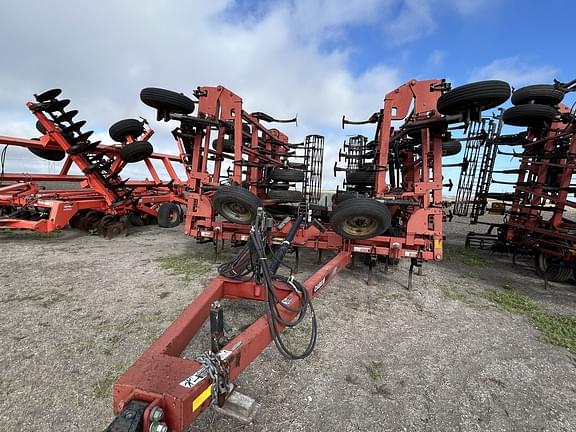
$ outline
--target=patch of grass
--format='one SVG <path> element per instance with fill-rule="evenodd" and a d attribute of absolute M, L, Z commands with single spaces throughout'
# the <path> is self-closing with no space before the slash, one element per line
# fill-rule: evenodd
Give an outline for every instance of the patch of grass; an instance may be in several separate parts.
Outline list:
<path fill-rule="evenodd" d="M 447 298 L 451 300 L 465 302 L 465 303 L 469 302 L 469 298 L 468 294 L 459 290 L 454 288 L 447 287 L 442 290 L 444 294 Z"/>
<path fill-rule="evenodd" d="M 510 290 L 505 291 L 491 290 L 485 293 L 484 297 L 497 304 L 504 309 L 514 313 L 527 316 L 531 322 L 542 334 L 543 339 L 549 343 L 563 347 L 576 354 L 576 315 L 572 315 L 551 313 L 542 309 L 527 296 L 516 291 Z"/>
<path fill-rule="evenodd" d="M 449 262 L 455 262 L 459 261 L 471 267 L 481 267 L 483 268 L 488 266 L 489 262 L 486 257 L 479 253 L 477 250 L 458 245 L 445 244 L 444 247 L 444 259 Z"/>
<path fill-rule="evenodd" d="M 56 230 L 54 231 L 45 233 L 41 234 L 42 233 L 36 233 L 40 239 L 48 240 L 60 237 L 62 235 L 62 231 L 60 230 Z"/>
<path fill-rule="evenodd" d="M 366 369 L 367 372 L 372 381 L 378 381 L 382 379 L 383 377 L 382 366 L 382 362 L 370 361 L 369 363 L 365 365 Z"/>
<path fill-rule="evenodd" d="M 528 297 L 516 291 L 510 290 L 505 291 L 493 290 L 489 290 L 483 296 L 492 302 L 496 303 L 503 308 L 511 312 L 522 314 L 529 314 L 539 310 L 539 307 Z"/>
<path fill-rule="evenodd" d="M 572 315 L 541 313 L 534 314 L 532 319 L 536 327 L 542 332 L 544 340 L 550 343 L 567 348 L 571 352 L 576 353 L 576 316 Z"/>
<path fill-rule="evenodd" d="M 97 399 L 102 399 L 111 396 L 112 385 L 126 368 L 126 364 L 116 364 L 110 369 L 99 379 L 91 386 L 91 392 L 93 397 Z"/>
<path fill-rule="evenodd" d="M 170 256 L 162 257 L 157 260 L 162 268 L 173 271 L 177 273 L 185 275 L 186 279 L 188 280 L 193 276 L 209 272 L 212 267 L 204 258 L 192 255 L 177 255 L 175 256 Z"/>
<path fill-rule="evenodd" d="M 5 229 L 0 232 L 0 236 L 5 235 L 15 235 L 21 239 L 33 239 L 48 240 L 57 238 L 62 235 L 62 230 L 57 230 L 50 232 L 44 233 L 40 233 L 36 231 L 32 231 L 15 229 Z"/>

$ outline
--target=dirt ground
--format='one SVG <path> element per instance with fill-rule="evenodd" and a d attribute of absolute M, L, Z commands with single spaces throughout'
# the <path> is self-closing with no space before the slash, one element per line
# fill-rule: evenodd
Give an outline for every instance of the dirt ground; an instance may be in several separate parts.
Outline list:
<path fill-rule="evenodd" d="M 446 261 L 423 265 L 423 275 L 414 277 L 414 290 L 406 290 L 408 265 L 404 262 L 386 274 L 379 268 L 371 285 L 366 285 L 367 268 L 346 269 L 314 302 L 319 322 L 319 338 L 314 354 L 304 361 L 288 362 L 271 345 L 236 382 L 242 392 L 257 399 L 261 407 L 254 421 L 247 425 L 219 414 L 205 412 L 190 430 L 200 431 L 576 431 L 576 357 L 566 349 L 547 343 L 527 316 L 507 311 L 484 296 L 490 290 L 516 290 L 527 295 L 546 311 L 576 314 L 576 287 L 571 284 L 552 284 L 547 292 L 527 260 L 513 267 L 510 257 L 479 252 L 471 257 L 462 251 L 463 238 L 468 229 L 465 220 L 455 220 L 447 225 Z M 44 238 L 26 233 L 0 233 L 3 253 L 0 262 L 0 423 L 6 431 L 72 431 L 103 430 L 111 419 L 111 384 L 171 322 L 217 273 L 210 246 L 195 244 L 178 229 L 136 228 L 128 237 L 108 240 L 72 230 Z M 241 305 L 236 310 L 226 304 L 227 324 L 233 328 L 258 308 Z M 184 253 L 197 259 L 185 275 L 162 266 Z M 198 353 L 209 346 L 207 338 L 200 334 L 198 347 L 189 349 Z M 313 260 L 313 253 L 303 255 L 304 276 Z"/>

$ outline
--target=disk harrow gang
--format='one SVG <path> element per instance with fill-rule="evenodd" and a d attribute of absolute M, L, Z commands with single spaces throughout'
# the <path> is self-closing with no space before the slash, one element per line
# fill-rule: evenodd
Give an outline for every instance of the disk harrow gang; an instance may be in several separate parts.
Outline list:
<path fill-rule="evenodd" d="M 24 139 L 0 136 L 0 145 L 15 146 L 28 148 L 35 156 L 52 161 L 64 161 L 58 175 L 48 174 L 7 173 L 2 169 L 0 181 L 10 183 L 0 186 L 0 229 L 27 229 L 45 233 L 64 228 L 67 224 L 110 238 L 126 234 L 130 224 L 141 225 L 155 221 L 164 206 L 185 203 L 185 184 L 177 177 L 173 164 L 181 162 L 179 157 L 155 153 L 148 139 L 153 135 L 153 130 L 144 128 L 144 122 L 131 119 L 123 120 L 110 127 L 110 137 L 121 144 L 105 145 L 91 139 L 93 131 L 84 131 L 85 121 L 75 119 L 79 111 L 67 109 L 71 100 L 60 98 L 61 90 L 54 89 L 34 96 L 37 102 L 29 102 L 27 106 L 37 119 L 36 127 L 42 135 L 39 139 Z M 151 180 L 133 181 L 121 177 L 121 172 L 127 163 L 145 162 Z M 150 160 L 158 160 L 163 164 L 170 177 L 170 182 L 161 180 Z M 79 186 L 71 189 L 59 189 L 49 186 L 56 183 L 75 183 Z M 72 175 L 68 172 L 74 165 L 83 175 Z"/>

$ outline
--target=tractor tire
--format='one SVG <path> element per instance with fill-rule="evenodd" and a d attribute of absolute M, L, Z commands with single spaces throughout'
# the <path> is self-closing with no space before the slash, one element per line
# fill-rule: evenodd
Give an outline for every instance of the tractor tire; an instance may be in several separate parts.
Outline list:
<path fill-rule="evenodd" d="M 304 181 L 305 177 L 304 171 L 293 169 L 277 167 L 273 169 L 271 176 L 271 180 L 282 181 L 287 181 L 300 182 Z"/>
<path fill-rule="evenodd" d="M 109 134 L 112 140 L 117 142 L 124 143 L 127 141 L 126 138 L 130 134 L 135 140 L 144 133 L 144 127 L 143 122 L 133 119 L 124 119 L 126 120 L 121 120 L 112 125 L 109 129 Z"/>
<path fill-rule="evenodd" d="M 28 150 L 37 156 L 43 159 L 51 161 L 62 161 L 66 157 L 66 153 L 64 151 L 58 150 L 37 149 L 33 148 L 28 148 Z"/>
<path fill-rule="evenodd" d="M 245 189 L 239 186 L 223 186 L 217 190 L 212 199 L 213 206 L 217 213 L 230 222 L 245 225 L 249 225 L 253 223 L 256 218 L 258 207 L 262 207 L 262 202 L 257 196 Z"/>
<path fill-rule="evenodd" d="M 376 171 L 365 171 L 356 170 L 352 171 L 346 171 L 346 183 L 351 185 L 366 186 L 373 186 L 375 182 L 376 178 Z"/>
<path fill-rule="evenodd" d="M 231 139 L 225 139 L 224 138 L 223 143 L 222 151 L 228 153 L 234 153 L 234 141 Z M 212 141 L 212 147 L 215 151 L 217 148 L 217 139 L 216 139 Z"/>
<path fill-rule="evenodd" d="M 527 127 L 534 126 L 539 126 L 552 121 L 557 114 L 556 109 L 548 105 L 536 104 L 528 104 L 526 105 L 520 105 L 511 107 L 505 110 L 502 116 L 503 122 L 508 125 Z"/>
<path fill-rule="evenodd" d="M 553 106 L 558 105 L 563 100 L 565 93 L 557 89 L 552 85 L 543 84 L 541 85 L 533 85 L 520 88 L 513 92 L 511 99 L 512 105 L 535 104 L 549 105 Z"/>
<path fill-rule="evenodd" d="M 127 163 L 132 163 L 139 162 L 145 159 L 150 156 L 153 152 L 153 148 L 152 144 L 147 141 L 135 141 L 123 147 L 120 151 L 120 155 L 121 159 Z"/>
<path fill-rule="evenodd" d="M 289 183 L 281 182 L 277 182 L 273 183 L 271 183 L 267 186 L 271 189 L 278 190 L 287 190 L 290 188 L 290 184 Z"/>
<path fill-rule="evenodd" d="M 348 191 L 339 191 L 333 195 L 332 196 L 332 205 L 335 206 L 347 200 L 356 198 L 357 197 L 357 193 Z"/>
<path fill-rule="evenodd" d="M 437 109 L 441 114 L 450 115 L 463 113 L 470 109 L 476 109 L 481 111 L 494 108 L 505 102 L 510 97 L 511 91 L 509 84 L 503 81 L 495 80 L 490 80 L 486 81 L 481 81 L 468 84 L 457 87 L 440 96 L 437 103 Z"/>
<path fill-rule="evenodd" d="M 542 277 L 547 279 L 548 281 L 557 282 L 564 282 L 568 281 L 573 274 L 573 269 L 552 263 L 550 257 L 545 255 L 541 253 L 536 253 L 535 258 L 535 269 L 537 274 Z"/>
<path fill-rule="evenodd" d="M 355 240 L 362 240 L 372 238 L 385 232 L 391 226 L 391 214 L 385 204 L 370 198 L 354 198 L 348 199 L 336 206 L 331 215 L 330 222 L 333 230 L 344 238 Z"/>
<path fill-rule="evenodd" d="M 282 202 L 304 202 L 304 196 L 302 192 L 293 190 L 282 190 L 278 189 L 276 190 L 270 190 L 268 193 L 268 198 L 272 200 L 276 200 Z"/>
<path fill-rule="evenodd" d="M 158 209 L 157 215 L 158 227 L 170 228 L 177 227 L 180 223 L 182 214 L 181 209 L 177 204 L 171 203 L 161 203 Z"/>
<path fill-rule="evenodd" d="M 461 150 L 462 146 L 460 141 L 452 140 L 454 141 L 446 141 L 442 143 L 442 156 L 450 156 L 457 155 Z"/>
<path fill-rule="evenodd" d="M 144 220 L 139 213 L 130 213 L 128 216 L 128 222 L 133 226 L 140 227 L 145 225 L 146 224 Z"/>
<path fill-rule="evenodd" d="M 291 168 L 299 170 L 306 170 L 308 169 L 308 165 L 305 163 L 292 162 L 288 162 L 288 167 Z"/>
<path fill-rule="evenodd" d="M 174 113 L 189 114 L 193 112 L 196 104 L 189 98 L 183 94 L 160 88 L 149 87 L 141 90 L 140 97 L 143 103 L 153 108 Z"/>

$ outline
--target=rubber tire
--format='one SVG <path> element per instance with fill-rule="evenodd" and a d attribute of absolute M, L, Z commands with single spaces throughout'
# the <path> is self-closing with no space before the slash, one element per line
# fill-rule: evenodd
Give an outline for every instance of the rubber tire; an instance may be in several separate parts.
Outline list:
<path fill-rule="evenodd" d="M 537 274 L 542 277 L 546 277 L 548 281 L 557 282 L 565 282 L 569 280 L 573 273 L 573 269 L 572 268 L 549 265 L 545 268 L 543 268 L 543 264 L 541 260 L 546 258 L 543 254 L 535 253 L 535 269 Z"/>
<path fill-rule="evenodd" d="M 442 156 L 452 156 L 456 155 L 461 152 L 462 146 L 461 141 L 453 140 L 451 141 L 446 141 L 442 143 Z"/>
<path fill-rule="evenodd" d="M 548 105 L 538 104 L 528 104 L 526 105 L 520 105 L 511 107 L 505 110 L 502 116 L 503 122 L 508 125 L 527 127 L 540 125 L 546 122 L 551 122 L 557 114 L 556 109 Z"/>
<path fill-rule="evenodd" d="M 189 114 L 193 112 L 196 104 L 189 98 L 183 94 L 160 88 L 149 87 L 141 90 L 140 94 L 140 98 L 144 104 L 159 110 L 166 110 L 174 113 Z"/>
<path fill-rule="evenodd" d="M 335 206 L 347 200 L 356 198 L 357 197 L 357 193 L 348 191 L 339 191 L 333 195 L 332 198 L 332 205 Z"/>
<path fill-rule="evenodd" d="M 249 225 L 253 223 L 256 218 L 258 207 L 262 207 L 262 202 L 258 197 L 246 189 L 239 186 L 223 186 L 218 189 L 212 198 L 212 204 L 217 213 L 230 222 L 245 225 Z M 250 214 L 250 219 L 239 218 L 232 214 L 226 212 L 224 206 L 231 203 L 235 203 L 246 208 Z"/>
<path fill-rule="evenodd" d="M 539 104 L 555 106 L 559 104 L 564 99 L 565 93 L 555 88 L 554 85 L 544 84 L 532 85 L 520 88 L 514 91 L 511 98 L 512 105 L 533 104 Z"/>
<path fill-rule="evenodd" d="M 294 162 L 288 162 L 288 167 L 291 168 L 301 170 L 306 170 L 308 169 L 308 165 L 306 163 Z"/>
<path fill-rule="evenodd" d="M 279 182 L 273 182 L 275 183 L 271 183 L 267 186 L 271 189 L 276 190 L 287 190 L 290 188 L 290 184 L 289 183 Z"/>
<path fill-rule="evenodd" d="M 37 149 L 33 148 L 28 148 L 28 150 L 37 156 L 43 159 L 51 161 L 62 161 L 66 157 L 66 153 L 64 151 L 58 150 Z"/>
<path fill-rule="evenodd" d="M 488 80 L 486 81 L 481 81 L 468 84 L 457 87 L 440 96 L 437 102 L 437 110 L 442 114 L 448 115 L 457 114 L 465 112 L 470 108 L 477 109 L 481 111 L 494 108 L 505 102 L 510 96 L 511 92 L 510 85 L 506 82 L 498 80 Z"/>
<path fill-rule="evenodd" d="M 112 140 L 117 142 L 124 143 L 127 141 L 126 138 L 127 135 L 131 135 L 135 139 L 142 135 L 144 132 L 144 126 L 143 122 L 138 120 L 132 119 L 125 119 L 117 122 L 112 125 L 109 129 L 109 134 Z"/>
<path fill-rule="evenodd" d="M 379 235 L 385 232 L 391 226 L 391 216 L 390 212 L 385 204 L 370 198 L 352 198 L 342 202 L 333 210 L 330 218 L 330 222 L 333 230 L 340 235 L 345 238 L 353 240 L 365 240 Z M 345 231 L 346 222 L 351 218 L 360 216 L 370 218 L 374 223 L 373 229 L 366 233 L 362 234 L 356 234 Z"/>
<path fill-rule="evenodd" d="M 139 162 L 145 159 L 150 156 L 153 152 L 153 148 L 152 144 L 147 141 L 135 141 L 123 147 L 119 152 L 121 159 L 127 163 L 132 163 Z"/>
<path fill-rule="evenodd" d="M 268 193 L 268 198 L 276 200 L 283 202 L 304 202 L 304 196 L 302 192 L 293 190 L 285 190 L 277 189 L 275 190 L 270 190 Z"/>
<path fill-rule="evenodd" d="M 161 203 L 158 209 L 157 216 L 158 226 L 165 228 L 172 228 L 177 227 L 180 223 L 182 214 L 181 209 L 177 204 L 171 203 Z"/>
<path fill-rule="evenodd" d="M 305 177 L 304 171 L 294 169 L 284 168 L 275 167 L 272 172 L 271 177 L 272 180 L 281 181 L 287 181 L 300 182 L 304 181 Z"/>
<path fill-rule="evenodd" d="M 142 218 L 139 213 L 130 213 L 128 216 L 128 220 L 131 225 L 137 227 L 144 226 L 145 224 L 144 220 Z"/>
<path fill-rule="evenodd" d="M 362 171 L 356 170 L 354 171 L 346 171 L 346 183 L 351 185 L 368 186 L 374 186 L 376 178 L 376 171 Z"/>
<path fill-rule="evenodd" d="M 228 153 L 234 153 L 234 141 L 231 139 L 224 139 L 223 142 L 223 146 L 222 151 Z M 216 139 L 212 141 L 212 147 L 215 151 L 217 148 L 217 139 Z"/>

